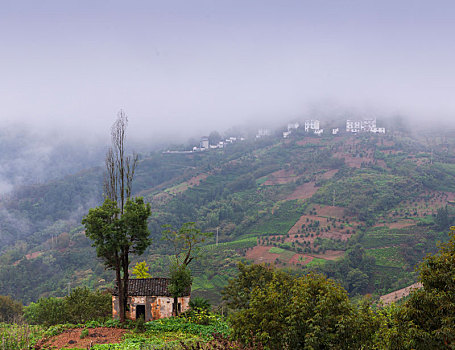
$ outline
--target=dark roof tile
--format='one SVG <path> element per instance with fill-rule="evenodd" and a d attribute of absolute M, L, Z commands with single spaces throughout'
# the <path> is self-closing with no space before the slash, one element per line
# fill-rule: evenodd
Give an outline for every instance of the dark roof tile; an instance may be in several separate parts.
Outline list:
<path fill-rule="evenodd" d="M 143 279 L 129 279 L 128 284 L 128 296 L 165 296 L 170 297 L 172 296 L 168 289 L 168 285 L 170 282 L 170 278 L 145 278 Z M 118 296 L 118 289 L 116 284 L 112 295 Z M 190 295 L 191 288 L 190 287 L 186 294 Z"/>

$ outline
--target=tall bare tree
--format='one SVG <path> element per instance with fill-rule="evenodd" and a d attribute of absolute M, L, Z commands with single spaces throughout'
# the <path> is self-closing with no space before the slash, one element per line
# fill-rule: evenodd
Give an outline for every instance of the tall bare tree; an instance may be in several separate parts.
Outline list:
<path fill-rule="evenodd" d="M 126 200 L 131 197 L 132 187 L 132 183 L 138 159 L 138 155 L 128 156 L 125 155 L 125 142 L 128 119 L 123 110 L 119 110 L 118 117 L 111 129 L 111 134 L 112 144 L 107 153 L 105 162 L 106 164 L 106 172 L 104 186 L 105 196 L 115 202 L 117 202 L 122 214 Z"/>

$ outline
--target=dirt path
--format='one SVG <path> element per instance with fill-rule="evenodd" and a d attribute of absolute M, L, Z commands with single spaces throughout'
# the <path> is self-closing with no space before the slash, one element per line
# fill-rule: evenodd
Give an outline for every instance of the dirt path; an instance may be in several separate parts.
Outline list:
<path fill-rule="evenodd" d="M 388 305 L 401 299 L 404 297 L 408 296 L 413 289 L 418 289 L 422 287 L 421 283 L 416 283 L 404 288 L 382 296 L 381 295 L 380 299 L 384 305 Z"/>
<path fill-rule="evenodd" d="M 123 335 L 129 331 L 125 329 L 109 328 L 100 327 L 98 328 L 94 328 L 88 329 L 89 335 L 81 339 L 82 328 L 71 329 L 49 339 L 40 341 L 34 349 L 59 349 L 88 348 L 88 346 L 98 344 L 112 344 L 121 342 Z"/>

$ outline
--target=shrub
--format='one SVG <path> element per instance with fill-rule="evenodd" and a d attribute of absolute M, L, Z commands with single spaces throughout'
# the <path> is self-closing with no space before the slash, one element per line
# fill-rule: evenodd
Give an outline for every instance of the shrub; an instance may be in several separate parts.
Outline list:
<path fill-rule="evenodd" d="M 23 307 L 21 303 L 12 299 L 10 296 L 0 296 L 0 322 L 11 323 L 18 321 L 22 318 L 23 312 Z"/>
<path fill-rule="evenodd" d="M 209 310 L 211 307 L 209 300 L 201 297 L 195 297 L 190 300 L 189 305 L 191 309 Z"/>
<path fill-rule="evenodd" d="M 88 335 L 89 337 L 89 330 L 87 329 L 83 329 L 81 332 L 80 339 L 83 339 L 87 337 Z"/>
<path fill-rule="evenodd" d="M 85 322 L 105 319 L 111 315 L 111 296 L 98 291 L 93 292 L 86 288 L 76 288 L 67 296 L 63 298 L 42 298 L 26 307 L 24 317 L 31 324 L 40 324 L 48 326 L 64 323 L 80 324 Z"/>

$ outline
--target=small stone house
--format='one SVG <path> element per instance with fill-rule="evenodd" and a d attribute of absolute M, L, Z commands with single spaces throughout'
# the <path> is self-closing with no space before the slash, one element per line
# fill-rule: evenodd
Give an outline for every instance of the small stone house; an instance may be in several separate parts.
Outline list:
<path fill-rule="evenodd" d="M 169 278 L 146 278 L 144 279 L 129 279 L 127 309 L 126 318 L 135 320 L 142 316 L 146 322 L 149 321 L 173 316 L 173 309 L 174 299 L 168 290 Z M 179 312 L 184 312 L 189 309 L 190 293 L 190 288 L 184 297 L 178 297 L 178 308 Z M 112 299 L 112 310 L 114 319 L 119 319 L 119 311 L 118 288 L 116 287 L 113 292 Z"/>

